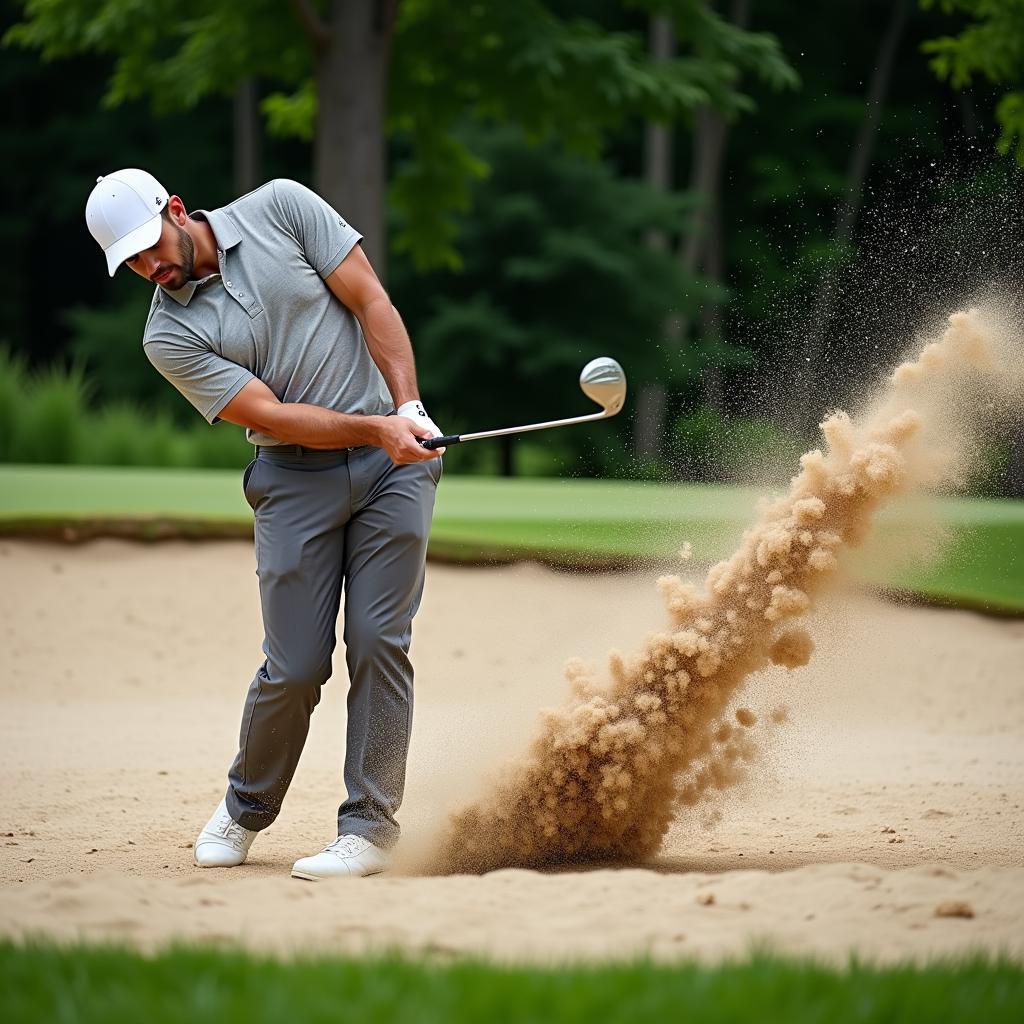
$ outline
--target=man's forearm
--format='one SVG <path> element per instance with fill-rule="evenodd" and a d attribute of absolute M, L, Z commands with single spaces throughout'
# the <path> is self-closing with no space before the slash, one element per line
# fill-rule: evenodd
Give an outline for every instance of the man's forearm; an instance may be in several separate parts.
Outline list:
<path fill-rule="evenodd" d="M 421 447 L 420 440 L 430 436 L 430 430 L 402 416 L 368 416 L 341 414 L 317 406 L 298 403 L 275 403 L 271 410 L 259 416 L 256 427 L 285 443 L 302 445 L 309 448 L 330 449 L 368 445 L 381 447 L 396 465 L 425 461 L 439 454 Z"/>
<path fill-rule="evenodd" d="M 280 403 L 269 408 L 259 429 L 282 442 L 311 448 L 332 449 L 368 444 L 375 445 L 380 443 L 379 417 L 338 413 L 318 406 L 301 403 Z"/>
<path fill-rule="evenodd" d="M 384 378 L 396 407 L 419 397 L 414 357 L 409 337 L 399 314 L 385 293 L 369 303 L 361 311 L 360 320 L 368 350 Z"/>

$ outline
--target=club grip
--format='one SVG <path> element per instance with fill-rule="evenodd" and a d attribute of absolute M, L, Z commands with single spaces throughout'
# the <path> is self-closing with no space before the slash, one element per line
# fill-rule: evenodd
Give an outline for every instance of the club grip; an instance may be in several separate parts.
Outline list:
<path fill-rule="evenodd" d="M 458 435 L 445 435 L 427 439 L 420 439 L 421 446 L 427 449 L 432 450 L 460 443 L 462 437 Z"/>

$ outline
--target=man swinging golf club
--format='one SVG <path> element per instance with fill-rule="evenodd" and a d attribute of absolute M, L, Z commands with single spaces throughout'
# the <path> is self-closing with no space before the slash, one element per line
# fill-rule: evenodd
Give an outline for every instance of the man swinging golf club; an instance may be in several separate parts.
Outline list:
<path fill-rule="evenodd" d="M 312 191 L 291 180 L 275 180 L 218 210 L 187 212 L 183 202 L 142 169 L 124 169 L 100 178 L 87 201 L 86 221 L 113 274 L 122 263 L 157 285 L 144 331 L 143 348 L 152 365 L 213 425 L 219 418 L 245 427 L 256 456 L 243 473 L 243 492 L 255 515 L 255 549 L 265 635 L 262 661 L 250 685 L 243 711 L 239 745 L 224 797 L 194 843 L 195 863 L 205 868 L 242 865 L 255 836 L 275 820 L 294 773 L 322 687 L 329 677 L 341 594 L 345 590 L 344 638 L 350 683 L 344 777 L 348 796 L 338 809 L 337 838 L 316 855 L 297 860 L 291 875 L 311 880 L 378 873 L 387 866 L 386 852 L 397 841 L 412 713 L 413 670 L 408 656 L 412 624 L 423 590 L 425 553 L 441 461 L 419 441 L 441 435 L 419 402 L 413 354 L 404 325 L 360 247 L 361 235 Z"/>

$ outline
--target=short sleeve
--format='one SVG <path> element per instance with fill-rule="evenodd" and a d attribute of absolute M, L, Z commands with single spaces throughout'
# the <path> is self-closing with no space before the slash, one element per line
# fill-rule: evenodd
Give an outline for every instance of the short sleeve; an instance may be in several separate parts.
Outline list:
<path fill-rule="evenodd" d="M 286 223 L 301 247 L 309 263 L 323 279 L 329 276 L 362 238 L 330 205 L 314 192 L 297 182 L 287 179 L 276 179 L 273 183 L 275 197 Z"/>
<path fill-rule="evenodd" d="M 218 355 L 203 344 L 199 339 L 159 335 L 145 338 L 144 350 L 150 362 L 211 424 L 217 422 L 219 413 L 254 376 L 250 371 Z"/>

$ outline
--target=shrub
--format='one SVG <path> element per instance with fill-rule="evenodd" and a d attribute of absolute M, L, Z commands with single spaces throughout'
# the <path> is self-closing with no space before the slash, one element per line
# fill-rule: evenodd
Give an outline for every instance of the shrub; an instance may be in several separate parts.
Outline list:
<path fill-rule="evenodd" d="M 24 358 L 0 345 L 0 462 L 70 464 L 240 468 L 253 456 L 242 430 L 228 423 L 213 429 L 195 420 L 188 427 L 177 426 L 166 409 L 152 410 L 130 402 L 114 402 L 95 409 L 90 407 L 93 385 L 78 362 L 69 368 L 59 363 L 34 373 L 27 370 Z"/>
<path fill-rule="evenodd" d="M 27 385 L 28 376 L 24 358 L 13 352 L 5 345 L 0 345 L 0 461 L 5 462 L 15 461 L 13 456 L 16 427 L 20 419 Z"/>
<path fill-rule="evenodd" d="M 101 465 L 162 466 L 189 466 L 188 442 L 181 429 L 176 427 L 164 411 L 152 415 L 133 403 L 120 402 L 107 405 L 91 414 L 84 423 L 78 461 L 84 464 Z"/>
<path fill-rule="evenodd" d="M 244 466 L 252 459 L 254 452 L 253 447 L 248 443 L 244 430 L 232 424 L 222 423 L 212 429 L 206 424 L 198 423 L 186 431 L 184 436 L 189 465 L 197 467 L 220 468 L 236 468 Z"/>
<path fill-rule="evenodd" d="M 17 403 L 17 417 L 13 425 L 7 459 L 13 462 L 36 463 L 72 463 L 77 461 L 83 426 L 87 418 L 91 388 L 81 367 L 77 365 L 67 368 L 55 363 L 52 367 L 27 375 L 21 399 Z"/>

